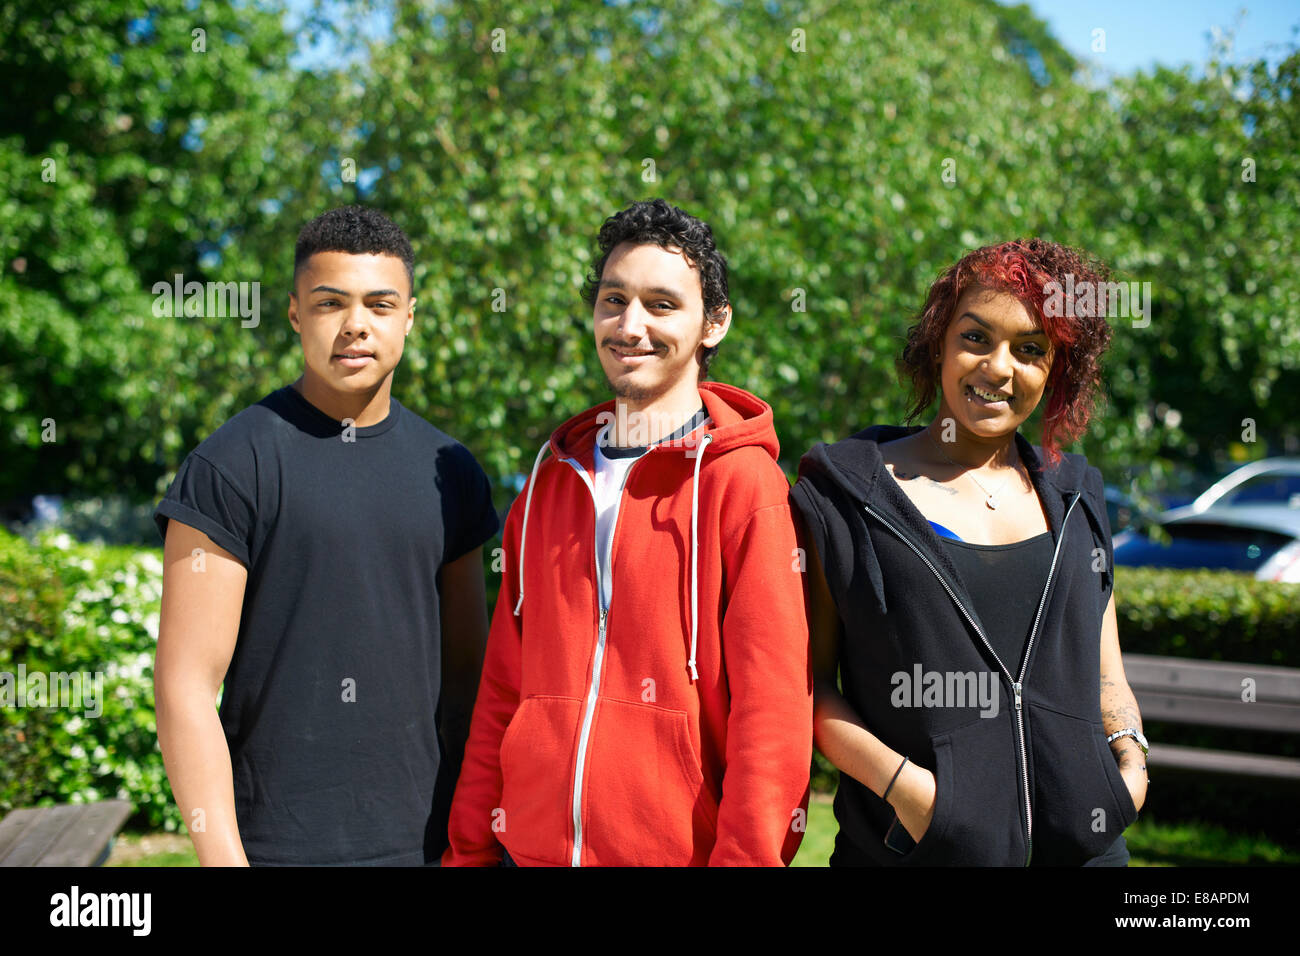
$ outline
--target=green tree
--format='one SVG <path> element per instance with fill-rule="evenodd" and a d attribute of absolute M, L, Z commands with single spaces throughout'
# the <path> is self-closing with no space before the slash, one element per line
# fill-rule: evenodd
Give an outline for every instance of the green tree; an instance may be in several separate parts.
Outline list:
<path fill-rule="evenodd" d="M 216 427 L 251 383 L 274 375 L 266 343 L 282 348 L 288 338 L 271 326 L 245 329 L 238 318 L 167 318 L 154 315 L 152 287 L 181 273 L 187 281 L 260 281 L 267 256 L 284 251 L 281 208 L 320 194 L 320 177 L 292 122 L 305 114 L 319 82 L 287 65 L 294 46 L 275 7 L 167 3 L 145 8 L 108 0 L 82 0 L 56 8 L 30 1 L 0 7 L 0 70 L 8 94 L 0 105 L 0 172 L 6 184 L 0 240 L 0 407 L 5 411 L 6 465 L 0 480 L 0 501 L 31 492 L 120 492 L 147 498 L 196 437 Z"/>
<path fill-rule="evenodd" d="M 1204 72 L 1159 70 L 1096 85 L 1029 10 L 982 0 L 852 5 L 824 2 L 563 5 L 547 1 L 317 3 L 306 22 L 320 46 L 309 68 L 294 65 L 282 5 L 128 7 L 108 0 L 81 0 L 58 12 L 20 2 L 0 12 L 0 71 L 15 92 L 0 109 L 0 168 L 8 182 L 0 247 L 0 399 L 11 444 L 0 496 L 75 489 L 151 497 L 192 445 L 245 405 L 298 374 L 300 355 L 284 316 L 294 233 L 326 207 L 359 200 L 379 206 L 409 231 L 416 245 L 417 322 L 394 391 L 405 403 L 466 442 L 499 480 L 520 473 L 558 420 L 607 395 L 579 291 L 602 219 L 633 200 L 659 194 L 710 221 L 729 260 L 736 321 L 712 372 L 771 401 L 788 469 L 812 443 L 902 415 L 907 403 L 893 371 L 906 329 L 938 272 L 976 245 L 1033 233 L 1097 252 L 1125 279 L 1153 283 L 1150 326 L 1119 318 L 1107 375 L 1108 402 L 1082 446 L 1113 478 L 1135 465 L 1153 476 L 1193 455 L 1203 464 L 1232 448 L 1245 417 L 1256 420 L 1261 450 L 1296 440 L 1297 362 L 1297 54 L 1272 67 L 1213 60 Z M 254 330 L 228 319 L 153 317 L 149 289 L 179 272 L 196 279 L 261 280 L 263 322 Z M 41 443 L 41 421 L 57 421 L 58 443 Z M 56 161 L 58 182 L 42 179 L 44 159 Z M 194 51 L 195 29 L 205 29 L 206 52 Z"/>

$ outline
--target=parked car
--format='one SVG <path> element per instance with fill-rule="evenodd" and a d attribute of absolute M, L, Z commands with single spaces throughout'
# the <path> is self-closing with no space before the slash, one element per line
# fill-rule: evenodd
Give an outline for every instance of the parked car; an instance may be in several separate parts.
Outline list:
<path fill-rule="evenodd" d="M 1300 507 L 1300 457 L 1275 457 L 1249 463 L 1236 469 L 1212 485 L 1192 502 L 1190 507 L 1198 513 L 1214 507 L 1270 503 Z"/>
<path fill-rule="evenodd" d="M 1170 537 L 1170 544 L 1161 544 L 1133 528 L 1114 536 L 1115 565 L 1232 570 L 1250 573 L 1257 579 L 1284 582 L 1300 582 L 1300 508 L 1287 504 L 1265 503 L 1261 504 L 1225 504 L 1198 511 L 1194 504 L 1164 512 L 1154 520 Z"/>

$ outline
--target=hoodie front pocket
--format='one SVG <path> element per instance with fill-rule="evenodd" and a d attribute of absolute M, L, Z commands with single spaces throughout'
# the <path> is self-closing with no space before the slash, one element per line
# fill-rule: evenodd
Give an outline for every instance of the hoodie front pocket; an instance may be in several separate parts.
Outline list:
<path fill-rule="evenodd" d="M 1026 851 L 1020 818 L 1019 775 L 1014 746 L 1014 732 L 1005 719 L 978 720 L 932 739 L 935 756 L 936 802 L 932 822 L 915 849 L 900 860 L 901 865 L 1024 866 Z"/>
<path fill-rule="evenodd" d="M 921 838 L 910 851 L 900 854 L 899 865 L 926 865 L 936 846 L 942 843 L 948 820 L 948 811 L 951 803 L 952 775 L 951 746 L 946 736 L 934 740 L 936 768 L 933 772 L 936 786 L 936 796 L 930 823 Z M 902 827 L 895 814 L 890 827 Z M 891 838 L 887 828 L 885 839 L 888 846 Z M 897 841 L 899 837 L 896 833 L 893 840 Z"/>
<path fill-rule="evenodd" d="M 1034 844 L 1035 863 L 1075 866 L 1103 853 L 1137 816 L 1132 799 L 1105 742 L 1102 724 L 1030 704 L 1036 794 Z"/>
<path fill-rule="evenodd" d="M 582 804 L 583 838 L 589 863 L 605 865 L 681 865 L 706 863 L 716 838 L 717 801 L 708 790 L 690 739 L 687 713 L 634 702 L 606 699 L 599 701 L 592 729 Z"/>
<path fill-rule="evenodd" d="M 501 808 L 492 808 L 492 826 L 500 842 L 515 856 L 536 862 L 567 866 L 571 818 L 570 798 L 573 775 L 574 744 L 581 702 L 573 698 L 534 696 L 521 701 L 503 737 L 500 753 L 502 780 Z"/>

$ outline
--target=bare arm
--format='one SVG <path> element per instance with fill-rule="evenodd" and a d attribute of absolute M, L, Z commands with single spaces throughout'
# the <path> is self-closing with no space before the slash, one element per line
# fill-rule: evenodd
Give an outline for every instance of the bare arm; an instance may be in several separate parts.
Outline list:
<path fill-rule="evenodd" d="M 841 694 L 836 683 L 841 632 L 838 613 L 828 587 L 816 548 L 808 549 L 810 631 L 814 685 L 814 736 L 817 747 L 837 768 L 851 776 L 878 795 L 884 794 L 904 757 L 884 744 L 867 729 L 854 709 Z M 936 791 L 935 778 L 930 771 L 909 761 L 889 791 L 889 801 L 909 835 L 918 842 L 928 828 L 933 814 Z"/>
<path fill-rule="evenodd" d="M 448 767 L 458 774 L 463 758 L 474 703 L 482 670 L 488 632 L 488 622 L 481 548 L 476 548 L 444 566 L 440 570 L 440 602 L 442 678 L 440 733 L 447 752 Z"/>
<path fill-rule="evenodd" d="M 154 675 L 157 733 L 173 794 L 185 820 L 202 866 L 247 866 L 235 814 L 231 762 L 227 742 L 215 706 L 216 696 L 228 668 L 237 639 L 247 574 L 245 566 L 199 531 L 172 519 L 165 538 L 163 589 Z"/>
<path fill-rule="evenodd" d="M 1126 679 L 1119 643 L 1114 597 L 1113 592 L 1104 614 L 1101 634 L 1100 667 L 1101 690 L 1100 703 L 1104 729 L 1108 735 L 1122 729 L 1130 727 L 1142 731 L 1141 717 L 1135 697 Z M 1111 743 L 1111 749 L 1132 796 L 1136 808 L 1140 810 L 1145 800 L 1147 785 L 1146 759 L 1139 745 L 1131 736 L 1125 736 Z"/>

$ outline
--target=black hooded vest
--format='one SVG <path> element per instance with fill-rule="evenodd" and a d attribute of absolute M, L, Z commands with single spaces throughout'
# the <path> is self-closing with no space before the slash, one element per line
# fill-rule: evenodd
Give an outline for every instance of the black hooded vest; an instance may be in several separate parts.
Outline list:
<path fill-rule="evenodd" d="M 1100 631 L 1113 583 L 1112 551 L 1101 476 L 1081 455 L 1066 454 L 1055 468 L 1045 468 L 1037 451 L 1017 433 L 1017 447 L 1046 513 L 1054 542 L 1053 559 L 1022 661 L 997 659 L 964 584 L 932 528 L 887 472 L 878 445 L 920 430 L 877 425 L 832 445 L 818 444 L 803 459 L 792 497 L 820 557 L 842 627 L 839 672 L 842 693 L 875 737 L 935 773 L 937 792 L 932 823 L 916 847 L 901 856 L 882 842 L 894 818 L 893 808 L 847 774 L 842 775 L 834 806 L 839 828 L 832 864 L 921 865 L 1048 865 L 1078 865 L 1105 852 L 1138 814 L 1105 740 L 1100 708 Z M 996 709 L 980 703 L 973 689 L 996 688 Z"/>

